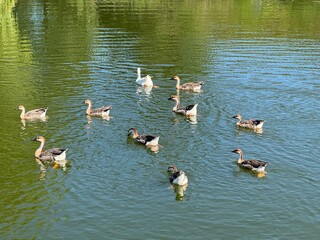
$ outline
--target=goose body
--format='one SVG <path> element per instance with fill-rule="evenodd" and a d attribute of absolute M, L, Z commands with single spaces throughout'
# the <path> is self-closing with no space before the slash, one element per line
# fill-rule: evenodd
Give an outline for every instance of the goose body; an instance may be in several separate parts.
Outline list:
<path fill-rule="evenodd" d="M 243 153 L 241 149 L 236 149 L 231 152 L 239 154 L 239 158 L 237 161 L 238 165 L 243 168 L 254 171 L 260 173 L 266 172 L 265 171 L 265 167 L 269 164 L 268 162 L 264 162 L 259 160 L 244 160 L 243 157 Z"/>
<path fill-rule="evenodd" d="M 176 185 L 183 186 L 188 184 L 188 178 L 185 173 L 181 170 L 178 170 L 175 165 L 170 165 L 172 166 L 169 166 L 167 171 L 170 173 L 169 182 Z"/>
<path fill-rule="evenodd" d="M 190 105 L 189 105 L 185 107 L 180 107 L 180 100 L 179 96 L 175 95 L 173 95 L 167 100 L 171 100 L 176 101 L 176 105 L 173 107 L 172 111 L 178 114 L 182 114 L 188 116 L 196 116 L 197 114 L 197 108 L 198 104 Z"/>
<path fill-rule="evenodd" d="M 237 126 L 250 129 L 254 129 L 254 130 L 258 129 L 262 129 L 263 125 L 265 121 L 263 120 L 248 120 L 242 121 L 242 116 L 238 114 L 232 117 L 233 118 L 240 120 L 236 123 L 237 125 Z"/>
<path fill-rule="evenodd" d="M 176 89 L 197 91 L 200 91 L 202 86 L 205 83 L 203 82 L 191 82 L 185 83 L 181 85 L 180 84 L 180 78 L 179 76 L 175 76 L 170 79 L 175 80 L 177 81 L 176 85 Z"/>
<path fill-rule="evenodd" d="M 39 148 L 35 151 L 35 158 L 39 159 L 41 162 L 46 163 L 55 163 L 61 166 L 65 166 L 66 162 L 66 153 L 68 149 L 66 148 L 52 148 L 45 151 L 43 151 L 44 146 L 45 142 L 45 138 L 43 136 L 39 136 L 31 140 L 40 142 L 40 144 Z"/>
<path fill-rule="evenodd" d="M 157 146 L 159 141 L 159 136 L 143 134 L 141 135 L 139 135 L 137 129 L 135 128 L 130 128 L 128 131 L 128 136 L 132 135 L 133 139 L 139 143 L 140 143 L 147 146 Z"/>
<path fill-rule="evenodd" d="M 91 100 L 87 99 L 85 100 L 85 104 L 88 104 L 88 107 L 86 111 L 86 114 L 90 116 L 103 117 L 108 117 L 111 109 L 112 109 L 112 106 L 104 106 L 100 108 L 92 109 L 92 104 Z"/>
<path fill-rule="evenodd" d="M 48 108 L 44 108 L 34 109 L 27 112 L 26 111 L 24 106 L 20 105 L 18 108 L 20 111 L 21 109 L 20 119 L 24 120 L 33 119 L 42 119 L 46 117 L 46 115 Z"/>
<path fill-rule="evenodd" d="M 153 82 L 151 78 L 152 77 L 148 75 L 144 77 L 141 77 L 141 69 L 139 68 L 137 68 L 137 76 L 138 74 L 136 81 L 137 84 L 145 87 L 151 87 L 153 86 Z"/>

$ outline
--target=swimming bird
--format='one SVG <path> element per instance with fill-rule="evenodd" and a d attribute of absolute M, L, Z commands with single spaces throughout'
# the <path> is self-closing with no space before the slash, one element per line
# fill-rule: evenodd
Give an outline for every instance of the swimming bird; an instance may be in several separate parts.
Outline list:
<path fill-rule="evenodd" d="M 168 168 L 167 172 L 171 174 L 170 175 L 169 180 L 171 184 L 175 184 L 181 186 L 188 184 L 188 178 L 185 173 L 181 170 L 178 170 L 176 166 L 174 165 L 170 165 Z"/>
<path fill-rule="evenodd" d="M 200 91 L 202 86 L 205 83 L 203 82 L 191 82 L 185 83 L 181 85 L 180 84 L 180 77 L 178 76 L 174 76 L 170 79 L 172 80 L 176 80 L 177 81 L 176 88 L 176 89 L 187 90 Z"/>
<path fill-rule="evenodd" d="M 241 149 L 236 149 L 231 152 L 239 154 L 239 158 L 237 161 L 238 165 L 243 168 L 251 170 L 255 172 L 261 173 L 265 172 L 265 167 L 269 164 L 268 162 L 264 162 L 259 160 L 244 160 L 243 157 L 243 153 Z"/>
<path fill-rule="evenodd" d="M 60 166 L 64 167 L 67 161 L 66 160 L 66 153 L 68 149 L 66 148 L 52 148 L 45 151 L 44 150 L 45 138 L 42 136 L 38 136 L 31 140 L 33 141 L 37 141 L 41 143 L 39 147 L 35 152 L 35 158 L 39 159 L 42 163 L 54 163 L 59 165 Z"/>
<path fill-rule="evenodd" d="M 90 116 L 107 117 L 109 116 L 110 111 L 112 108 L 112 106 L 104 106 L 100 108 L 92 109 L 92 104 L 91 100 L 87 99 L 85 100 L 85 104 L 88 104 L 88 107 L 86 111 L 86 114 Z"/>
<path fill-rule="evenodd" d="M 136 81 L 137 84 L 142 86 L 147 87 L 153 86 L 153 82 L 151 78 L 152 77 L 148 75 L 144 77 L 141 77 L 141 72 L 140 68 L 137 68 L 137 76 L 138 74 Z"/>
<path fill-rule="evenodd" d="M 46 117 L 46 115 L 48 108 L 42 108 L 31 110 L 27 112 L 25 111 L 25 107 L 21 105 L 17 108 L 20 110 L 21 110 L 20 119 L 24 120 L 35 119 L 42 119 Z"/>
<path fill-rule="evenodd" d="M 265 121 L 263 120 L 248 120 L 242 121 L 242 116 L 238 114 L 232 117 L 233 118 L 240 120 L 236 123 L 237 125 L 237 126 L 245 128 L 252 129 L 257 130 L 255 129 L 260 129 L 262 128 Z"/>
<path fill-rule="evenodd" d="M 171 95 L 171 97 L 167 99 L 170 100 L 176 101 L 176 105 L 173 107 L 172 111 L 176 113 L 186 115 L 188 117 L 192 116 L 196 116 L 197 114 L 197 108 L 198 104 L 190 105 L 189 105 L 185 107 L 180 107 L 180 99 L 178 95 Z"/>
<path fill-rule="evenodd" d="M 143 134 L 144 135 L 139 135 L 137 129 L 135 128 L 130 128 L 128 131 L 128 136 L 132 135 L 133 139 L 134 139 L 138 142 L 147 146 L 157 146 L 160 137 L 159 136 Z"/>

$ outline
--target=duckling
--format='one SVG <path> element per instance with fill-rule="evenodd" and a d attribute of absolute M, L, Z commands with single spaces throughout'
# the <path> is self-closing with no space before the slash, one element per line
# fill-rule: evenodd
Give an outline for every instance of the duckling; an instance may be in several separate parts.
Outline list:
<path fill-rule="evenodd" d="M 31 110 L 27 112 L 25 111 L 25 107 L 21 105 L 17 108 L 22 111 L 20 115 L 20 119 L 24 120 L 35 119 L 42 119 L 46 117 L 46 115 L 48 108 L 42 108 Z"/>
<path fill-rule="evenodd" d="M 172 111 L 178 114 L 182 114 L 188 116 L 186 117 L 196 116 L 197 114 L 197 108 L 198 104 L 190 105 L 189 105 L 185 107 L 181 107 L 180 109 L 180 99 L 178 95 L 171 95 L 171 97 L 167 99 L 170 100 L 176 101 L 176 105 L 173 107 Z"/>
<path fill-rule="evenodd" d="M 237 126 L 245 128 L 252 129 L 257 130 L 255 129 L 260 129 L 262 128 L 265 121 L 263 120 L 244 120 L 246 121 L 242 122 L 242 116 L 238 114 L 232 117 L 233 118 L 240 120 L 237 122 Z"/>
<path fill-rule="evenodd" d="M 187 90 L 200 91 L 202 86 L 205 83 L 203 82 L 191 82 L 185 83 L 181 85 L 180 84 L 180 77 L 178 76 L 174 76 L 170 79 L 172 80 L 176 80 L 177 81 L 176 88 L 176 89 Z"/>
<path fill-rule="evenodd" d="M 168 168 L 167 172 L 171 174 L 170 175 L 169 180 L 171 184 L 175 184 L 180 186 L 187 185 L 188 183 L 188 178 L 185 173 L 181 170 L 178 170 L 176 166 L 174 165 L 170 165 Z"/>
<path fill-rule="evenodd" d="M 244 160 L 243 157 L 243 153 L 241 149 L 236 149 L 231 152 L 236 153 L 240 155 L 238 160 L 237 161 L 238 165 L 243 168 L 251 170 L 258 173 L 264 173 L 265 171 L 265 167 L 269 164 L 268 162 L 264 162 L 259 160 Z"/>
<path fill-rule="evenodd" d="M 158 136 L 143 134 L 144 135 L 139 135 L 137 129 L 135 128 L 130 128 L 128 131 L 128 136 L 132 135 L 133 139 L 134 139 L 138 142 L 147 146 L 157 146 L 160 137 Z"/>
<path fill-rule="evenodd" d="M 144 77 L 141 77 L 141 72 L 140 68 L 137 68 L 137 76 L 138 74 L 136 81 L 137 84 L 145 87 L 151 87 L 153 86 L 153 82 L 151 78 L 152 77 L 148 75 Z"/>
<path fill-rule="evenodd" d="M 88 107 L 86 111 L 86 114 L 90 116 L 104 117 L 108 117 L 111 109 L 112 109 L 112 106 L 104 106 L 100 108 L 92 109 L 90 108 L 92 108 L 92 104 L 91 100 L 87 99 L 85 100 L 85 104 L 88 104 Z"/>
<path fill-rule="evenodd" d="M 45 138 L 42 136 L 38 136 L 35 138 L 31 140 L 33 141 L 37 141 L 41 143 L 39 148 L 35 151 L 35 158 L 40 160 L 43 163 L 53 163 L 63 167 L 65 167 L 67 161 L 66 160 L 66 152 L 69 150 L 66 148 L 54 148 L 43 151 L 44 146 L 45 142 Z"/>

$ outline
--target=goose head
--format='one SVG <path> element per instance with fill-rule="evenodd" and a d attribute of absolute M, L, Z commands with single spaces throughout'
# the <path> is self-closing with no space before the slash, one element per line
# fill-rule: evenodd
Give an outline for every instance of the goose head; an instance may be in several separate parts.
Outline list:
<path fill-rule="evenodd" d="M 242 150 L 240 149 L 236 149 L 232 151 L 233 153 L 242 154 Z"/>
<path fill-rule="evenodd" d="M 232 117 L 233 118 L 237 119 L 242 120 L 242 116 L 238 114 Z"/>
<path fill-rule="evenodd" d="M 179 98 L 179 96 L 175 95 L 171 95 L 170 99 L 169 97 L 168 100 L 172 100 L 177 101 Z"/>
<path fill-rule="evenodd" d="M 177 172 L 178 170 L 176 166 L 174 165 L 170 165 L 167 170 L 167 172 L 172 174 Z"/>
<path fill-rule="evenodd" d="M 38 136 L 30 140 L 33 141 L 44 142 L 45 140 L 46 139 L 42 136 Z"/>
<path fill-rule="evenodd" d="M 134 138 L 138 137 L 138 130 L 135 128 L 130 128 L 128 131 L 128 136 L 132 135 L 133 139 Z"/>
<path fill-rule="evenodd" d="M 176 80 L 176 81 L 180 80 L 179 76 L 175 75 L 177 76 L 174 76 L 170 79 L 172 80 Z"/>
<path fill-rule="evenodd" d="M 23 110 L 25 109 L 24 106 L 20 105 L 20 107 L 19 105 L 17 109 L 22 111 Z"/>
<path fill-rule="evenodd" d="M 84 103 L 87 104 L 91 104 L 91 100 L 87 99 L 86 99 Z"/>

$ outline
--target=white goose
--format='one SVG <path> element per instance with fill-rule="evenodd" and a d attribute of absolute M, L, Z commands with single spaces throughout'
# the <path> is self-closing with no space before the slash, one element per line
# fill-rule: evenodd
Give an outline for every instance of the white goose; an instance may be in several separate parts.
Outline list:
<path fill-rule="evenodd" d="M 145 87 L 152 87 L 153 85 L 153 80 L 152 82 L 151 76 L 148 75 L 144 77 L 141 77 L 141 72 L 140 68 L 137 68 L 137 73 L 138 75 L 136 81 L 137 84 Z"/>

